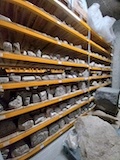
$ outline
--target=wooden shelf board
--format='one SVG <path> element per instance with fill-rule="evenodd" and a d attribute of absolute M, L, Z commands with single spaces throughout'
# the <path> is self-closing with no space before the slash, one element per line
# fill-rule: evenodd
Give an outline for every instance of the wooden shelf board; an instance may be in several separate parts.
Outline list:
<path fill-rule="evenodd" d="M 6 146 L 10 145 L 26 137 L 47 126 L 58 120 L 74 111 L 83 106 L 87 104 L 89 101 L 83 101 L 81 104 L 77 105 L 75 105 L 66 110 L 67 111 L 62 112 L 51 118 L 47 118 L 45 121 L 34 126 L 32 126 L 34 127 L 30 129 L 25 131 L 21 132 L 18 133 L 17 136 L 14 137 L 8 140 L 4 141 L 0 143 L 0 148 L 2 148 Z"/>
<path fill-rule="evenodd" d="M 31 104 L 27 106 L 24 106 L 20 108 L 8 111 L 1 112 L 0 115 L 0 120 L 3 120 L 14 117 L 15 116 L 16 116 L 29 112 L 45 107 L 59 102 L 63 101 L 68 99 L 79 95 L 82 94 L 86 93 L 88 91 L 87 87 L 85 90 L 79 90 L 75 92 L 67 94 L 66 95 L 54 98 L 51 100 L 44 101 L 36 104 Z"/>
<path fill-rule="evenodd" d="M 108 75 L 104 76 L 91 76 L 88 78 L 89 80 L 98 79 L 110 78 L 111 76 L 112 75 Z"/>

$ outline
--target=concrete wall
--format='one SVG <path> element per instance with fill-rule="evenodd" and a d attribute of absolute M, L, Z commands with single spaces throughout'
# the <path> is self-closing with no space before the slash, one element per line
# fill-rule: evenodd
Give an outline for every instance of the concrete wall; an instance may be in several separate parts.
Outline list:
<path fill-rule="evenodd" d="M 112 87 L 115 88 L 120 89 L 120 20 L 119 20 L 115 22 L 114 26 L 113 26 L 116 37 L 116 38 L 114 42 L 114 47 L 113 56 L 114 54 L 113 59 L 113 65 L 112 80 Z"/>

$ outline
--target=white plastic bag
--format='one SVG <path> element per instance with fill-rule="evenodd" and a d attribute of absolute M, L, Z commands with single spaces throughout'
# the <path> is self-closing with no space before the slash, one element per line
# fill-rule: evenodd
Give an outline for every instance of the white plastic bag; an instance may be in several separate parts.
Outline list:
<path fill-rule="evenodd" d="M 92 28 L 101 36 L 108 42 L 112 42 L 115 38 L 115 35 L 112 28 L 113 25 L 116 20 L 114 18 L 107 16 L 103 17 L 103 16 L 100 10 L 100 5 L 98 3 L 94 3 L 93 5 L 89 7 L 88 12 L 88 23 L 91 27 Z"/>

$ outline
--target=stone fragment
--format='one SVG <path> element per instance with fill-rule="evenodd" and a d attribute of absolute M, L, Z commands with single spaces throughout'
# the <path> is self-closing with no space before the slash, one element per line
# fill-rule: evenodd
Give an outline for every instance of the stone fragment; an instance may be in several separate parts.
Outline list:
<path fill-rule="evenodd" d="M 50 59 L 50 56 L 48 55 L 42 55 L 42 58 L 49 59 Z"/>
<path fill-rule="evenodd" d="M 20 141 L 19 141 L 14 144 L 13 145 L 11 150 L 11 154 L 12 158 L 14 158 L 20 156 L 21 156 L 26 153 L 29 152 L 29 148 L 28 144 L 27 144 L 22 140 Z"/>
<path fill-rule="evenodd" d="M 70 86 L 66 86 L 66 91 L 67 93 L 71 93 L 71 86 L 69 85 Z"/>
<path fill-rule="evenodd" d="M 4 41 L 3 46 L 4 51 L 11 52 L 12 52 L 12 44 L 9 42 L 5 42 Z"/>
<path fill-rule="evenodd" d="M 48 88 L 47 88 L 48 100 L 54 99 L 53 98 L 53 94 L 52 94 L 50 89 Z"/>
<path fill-rule="evenodd" d="M 31 51 L 27 51 L 28 55 L 31 56 L 36 57 L 36 54 L 35 53 Z"/>
<path fill-rule="evenodd" d="M 56 108 L 54 109 L 56 113 L 60 113 L 61 111 L 62 110 L 58 107 L 54 107 Z"/>
<path fill-rule="evenodd" d="M 73 112 L 69 114 L 68 117 L 68 119 L 69 117 L 71 121 L 74 120 L 74 113 Z"/>
<path fill-rule="evenodd" d="M 26 92 L 28 91 L 22 93 L 23 101 L 23 105 L 26 106 L 30 104 L 31 94 L 31 92 Z"/>
<path fill-rule="evenodd" d="M 55 112 L 53 110 L 53 108 L 47 108 L 46 111 L 46 117 L 52 117 L 51 114 L 51 113 Z"/>
<path fill-rule="evenodd" d="M 21 130 L 27 130 L 31 128 L 33 128 L 31 127 L 35 124 L 34 123 L 32 119 L 29 114 L 23 114 L 25 115 L 21 115 L 18 119 L 18 129 Z"/>
<path fill-rule="evenodd" d="M 10 80 L 10 81 L 19 82 L 21 81 L 21 76 L 12 74 L 9 76 Z"/>
<path fill-rule="evenodd" d="M 120 93 L 119 89 L 115 89 L 108 87 L 104 87 L 97 89 L 95 96 L 95 103 L 97 104 L 97 108 L 105 112 L 114 116 L 117 114 L 118 110 L 118 103 L 119 91 Z"/>
<path fill-rule="evenodd" d="M 41 91 L 39 94 L 41 101 L 46 101 L 47 99 L 47 92 L 45 91 Z"/>
<path fill-rule="evenodd" d="M 82 101 L 87 101 L 88 99 L 88 97 L 84 97 L 83 99 L 82 97 Z"/>
<path fill-rule="evenodd" d="M 69 124 L 70 122 L 70 118 L 69 120 L 68 116 L 66 116 L 63 118 L 66 124 Z"/>
<path fill-rule="evenodd" d="M 7 148 L 3 148 L 2 150 L 1 148 L 1 153 L 3 157 L 3 159 L 5 159 L 6 160 L 9 154 L 9 149 Z"/>
<path fill-rule="evenodd" d="M 46 128 L 44 128 L 36 132 L 31 135 L 30 136 L 31 146 L 34 147 L 38 144 L 42 142 L 47 139 L 48 135 L 48 129 Z"/>
<path fill-rule="evenodd" d="M 89 77 L 89 71 L 87 69 L 82 73 L 83 75 L 83 77 Z"/>
<path fill-rule="evenodd" d="M 26 57 L 27 53 L 24 49 L 23 54 L 24 55 L 25 55 Z"/>
<path fill-rule="evenodd" d="M 62 79 L 62 74 L 57 74 L 57 78 L 60 79 Z"/>
<path fill-rule="evenodd" d="M 65 107 L 66 109 L 67 103 L 61 103 L 59 106 L 59 107 L 62 111 Z"/>
<path fill-rule="evenodd" d="M 35 80 L 35 76 L 23 76 L 22 79 L 22 81 L 34 81 Z"/>
<path fill-rule="evenodd" d="M 69 105 L 73 106 L 75 103 L 75 98 L 72 98 L 68 100 L 67 103 Z"/>
<path fill-rule="evenodd" d="M 2 98 L 0 98 L 0 112 L 3 112 L 1 111 L 6 110 L 8 105 L 7 104 L 6 100 L 5 100 Z"/>
<path fill-rule="evenodd" d="M 31 99 L 32 103 L 36 103 L 40 102 L 40 98 L 38 94 L 36 93 L 32 94 L 32 95 Z"/>
<path fill-rule="evenodd" d="M 0 14 L 0 19 L 2 20 L 11 22 L 11 19 L 7 17 Z"/>
<path fill-rule="evenodd" d="M 39 49 L 36 54 L 37 57 L 41 57 L 42 55 L 42 53 Z"/>
<path fill-rule="evenodd" d="M 21 53 L 20 49 L 20 45 L 17 41 L 17 43 L 13 43 L 13 49 L 14 53 L 19 54 Z"/>
<path fill-rule="evenodd" d="M 75 92 L 77 89 L 78 91 L 78 89 L 77 85 L 73 85 L 72 88 L 72 92 Z"/>
<path fill-rule="evenodd" d="M 22 98 L 19 94 L 13 101 L 9 102 L 9 107 L 10 109 L 14 109 L 19 108 L 23 105 Z"/>
<path fill-rule="evenodd" d="M 48 77 L 50 80 L 54 80 L 55 79 L 55 75 L 48 75 Z"/>
<path fill-rule="evenodd" d="M 0 121 L 0 138 L 4 137 L 13 133 L 16 131 L 16 126 L 13 122 L 12 120 L 8 119 L 9 120 L 4 120 L 4 122 L 2 121 Z"/>
<path fill-rule="evenodd" d="M 87 87 L 85 82 L 82 82 L 81 88 L 82 90 L 86 88 Z"/>
<path fill-rule="evenodd" d="M 62 85 L 58 86 L 55 90 L 55 97 L 61 96 L 65 94 L 66 94 L 66 88 Z"/>
<path fill-rule="evenodd" d="M 80 117 L 75 124 L 75 128 L 77 132 L 78 136 L 78 143 L 80 148 L 82 159 L 87 160 L 119 160 L 120 158 L 120 138 L 113 127 L 107 122 L 106 122 L 99 118 L 95 116 L 82 116 L 84 117 Z"/>
<path fill-rule="evenodd" d="M 59 129 L 59 124 L 57 123 L 53 123 L 55 124 L 51 124 L 49 127 L 48 125 L 49 135 L 50 136 L 56 133 Z"/>
<path fill-rule="evenodd" d="M 42 80 L 49 80 L 49 79 L 48 75 L 44 75 L 43 77 L 42 75 Z"/>
<path fill-rule="evenodd" d="M 37 124 L 44 121 L 45 119 L 46 118 L 44 113 L 39 113 L 41 114 L 34 115 L 33 120 L 34 118 L 34 123 Z"/>
<path fill-rule="evenodd" d="M 61 130 L 65 125 L 65 122 L 63 118 L 58 121 L 58 123 Z"/>
<path fill-rule="evenodd" d="M 40 81 L 41 79 L 41 77 L 40 76 L 36 76 L 35 74 L 35 79 L 36 81 Z"/>
<path fill-rule="evenodd" d="M 5 83 L 9 82 L 9 78 L 7 77 L 0 77 L 0 83 Z"/>
<path fill-rule="evenodd" d="M 92 84 L 92 86 L 97 86 L 98 85 L 97 81 L 93 81 Z"/>

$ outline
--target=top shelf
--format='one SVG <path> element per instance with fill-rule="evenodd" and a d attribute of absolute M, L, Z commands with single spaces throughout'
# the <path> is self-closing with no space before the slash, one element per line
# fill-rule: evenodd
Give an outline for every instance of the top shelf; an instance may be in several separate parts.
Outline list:
<path fill-rule="evenodd" d="M 63 24 L 63 19 L 61 19 L 61 16 L 56 15 L 56 12 L 52 14 L 59 18 L 59 19 L 56 18 L 50 15 L 52 11 L 53 11 L 52 6 L 56 5 L 60 1 L 48 1 L 46 6 L 44 0 L 41 2 L 40 3 L 38 2 L 33 1 L 30 3 L 26 1 L 20 0 L 19 1 L 15 0 L 1 0 L 3 1 L 0 13 L 10 18 L 11 18 L 12 21 L 23 25 L 36 30 L 47 34 L 52 36 L 53 37 L 58 37 L 62 40 L 65 40 L 69 42 L 67 43 L 74 43 L 74 45 L 82 45 L 83 49 L 87 49 L 87 45 L 88 43 L 91 45 L 93 53 L 94 52 L 100 52 L 104 54 L 110 54 L 110 48 L 106 47 L 106 49 L 102 47 L 86 37 L 88 34 L 88 29 L 91 30 L 89 26 L 83 21 L 79 19 L 82 25 L 81 26 L 79 22 L 78 24 L 78 19 L 75 19 L 77 16 L 75 17 L 73 16 L 72 20 L 76 21 L 77 20 L 77 23 L 75 21 L 75 28 L 72 24 L 68 22 L 73 28 L 64 23 Z M 57 7 L 57 12 L 58 14 L 58 11 L 61 12 L 61 8 Z M 38 7 L 42 7 L 47 11 L 45 11 L 43 10 Z M 70 18 L 70 19 L 72 18 L 68 15 L 67 14 L 67 19 Z M 8 13 L 8 8 L 12 8 L 11 9 Z M 29 14 L 29 20 L 27 20 L 28 16 Z M 36 4 L 34 6 L 32 3 L 34 3 Z M 36 5 L 39 6 L 37 7 L 35 6 Z M 50 13 L 50 14 L 48 13 L 46 12 L 50 12 Z M 84 26 L 88 26 L 87 28 Z M 73 11 L 72 14 L 74 15 Z M 54 5 L 53 4 L 53 2 L 54 2 Z M 76 29 L 78 29 L 79 27 L 79 30 Z M 77 28 L 76 27 L 77 24 Z"/>

